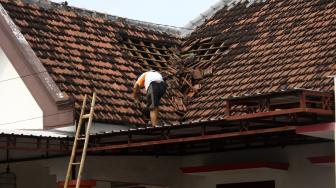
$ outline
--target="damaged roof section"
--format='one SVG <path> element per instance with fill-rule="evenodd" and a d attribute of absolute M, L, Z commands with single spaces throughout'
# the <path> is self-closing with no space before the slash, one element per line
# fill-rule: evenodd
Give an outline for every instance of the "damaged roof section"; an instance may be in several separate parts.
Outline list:
<path fill-rule="evenodd" d="M 183 40 L 182 53 L 193 53 L 198 60 L 185 66 L 205 70 L 211 67 L 213 72 L 209 77 L 199 80 L 196 84 L 202 84 L 201 88 L 191 101 L 185 118 L 191 121 L 196 121 L 223 118 L 227 117 L 224 111 L 226 104 L 225 98 L 237 96 L 255 95 L 286 90 L 302 88 L 326 92 L 333 92 L 333 80 L 327 77 L 336 73 L 336 66 L 335 62 L 336 56 L 336 15 L 336 2 L 330 0 L 318 1 L 294 0 L 296 1 L 272 0 L 273 1 L 257 2 L 251 4 L 247 1 L 239 3 L 232 7 L 224 7 L 202 25 L 197 28 L 189 37 Z"/>

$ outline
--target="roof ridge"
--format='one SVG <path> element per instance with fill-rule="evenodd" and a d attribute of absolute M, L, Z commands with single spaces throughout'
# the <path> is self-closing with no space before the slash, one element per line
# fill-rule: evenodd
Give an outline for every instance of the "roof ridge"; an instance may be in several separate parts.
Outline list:
<path fill-rule="evenodd" d="M 190 28 L 190 30 L 183 30 L 182 28 L 182 34 L 181 32 L 182 37 L 185 37 L 192 33 L 196 28 L 206 22 L 206 20 L 210 18 L 214 15 L 220 10 L 227 6 L 229 10 L 230 9 L 234 7 L 236 5 L 240 3 L 243 3 L 248 2 L 247 7 L 248 7 L 254 3 L 264 2 L 267 0 L 219 0 L 216 4 L 212 6 L 208 9 L 192 20 L 187 23 L 184 27 L 186 28 Z"/>
<path fill-rule="evenodd" d="M 25 3 L 36 4 L 40 7 L 47 9 L 55 8 L 62 9 L 66 9 L 71 10 L 81 15 L 102 18 L 111 21 L 121 21 L 121 20 L 125 23 L 135 27 L 140 26 L 152 31 L 161 32 L 172 35 L 175 37 L 182 38 L 186 37 L 192 33 L 199 26 L 203 24 L 206 20 L 210 18 L 220 10 L 226 6 L 230 9 L 231 8 L 239 3 L 248 2 L 247 7 L 254 3 L 263 2 L 267 0 L 220 0 L 215 4 L 185 25 L 185 26 L 181 27 L 163 24 L 156 23 L 145 21 L 137 20 L 125 17 L 118 16 L 87 9 L 85 8 L 81 8 L 73 6 L 68 6 L 67 4 L 54 2 L 50 0 L 19 0 Z"/>
<path fill-rule="evenodd" d="M 49 0 L 21 0 L 22 2 L 27 3 L 31 3 L 36 4 L 41 7 L 45 9 L 49 9 L 54 8 L 62 9 L 71 10 L 81 15 L 85 16 L 89 16 L 102 18 L 111 21 L 116 21 L 121 20 L 133 26 L 140 26 L 145 28 L 149 30 L 163 32 L 173 35 L 176 37 L 180 37 L 181 35 L 181 29 L 187 30 L 191 30 L 189 28 L 173 26 L 169 25 L 155 23 L 144 21 L 137 20 L 119 16 L 117 16 L 106 13 L 99 12 L 94 10 L 90 10 L 85 8 L 81 8 L 73 6 L 69 6 L 61 3 L 53 2 Z"/>

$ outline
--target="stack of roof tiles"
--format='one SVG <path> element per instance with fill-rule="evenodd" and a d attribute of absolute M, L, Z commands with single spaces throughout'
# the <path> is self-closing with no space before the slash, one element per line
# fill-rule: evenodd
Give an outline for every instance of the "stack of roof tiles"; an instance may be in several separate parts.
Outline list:
<path fill-rule="evenodd" d="M 325 91 L 331 91 L 333 87 L 332 79 L 326 77 L 336 73 L 336 14 L 336 2 L 331 0 L 272 0 L 263 2 L 231 1 L 239 3 L 224 7 L 187 37 L 181 38 L 171 33 L 151 29 L 141 24 L 136 24 L 120 18 L 111 19 L 107 16 L 60 5 L 44 8 L 37 4 L 29 4 L 17 1 L 0 0 L 1 3 L 22 32 L 34 51 L 62 91 L 75 98 L 77 110 L 79 108 L 83 95 L 98 91 L 98 101 L 95 114 L 98 121 L 113 123 L 143 124 L 147 122 L 140 108 L 134 105 L 131 93 L 133 83 L 140 72 L 150 69 L 166 70 L 173 66 L 171 56 L 180 55 L 179 48 L 182 55 L 197 57 L 192 61 L 185 61 L 186 68 L 199 71 L 201 76 L 193 80 L 193 85 L 197 86 L 197 92 L 193 94 L 184 116 L 177 112 L 182 109 L 175 103 L 183 98 L 179 85 L 171 84 L 162 102 L 160 118 L 169 123 L 185 121 L 211 120 L 225 117 L 225 98 L 242 95 L 251 95 L 295 88 L 301 88 Z"/>

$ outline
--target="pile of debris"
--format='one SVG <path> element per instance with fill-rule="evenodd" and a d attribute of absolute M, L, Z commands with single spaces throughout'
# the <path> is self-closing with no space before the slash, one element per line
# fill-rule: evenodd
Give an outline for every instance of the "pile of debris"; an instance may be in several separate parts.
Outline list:
<path fill-rule="evenodd" d="M 171 55 L 169 61 L 170 65 L 167 69 L 163 71 L 163 75 L 167 81 L 168 87 L 171 88 L 177 89 L 181 92 L 182 96 L 177 97 L 173 95 L 172 99 L 173 103 L 175 103 L 178 114 L 184 114 L 186 110 L 187 110 L 185 106 L 189 104 L 193 96 L 195 96 L 202 86 L 200 82 L 201 79 L 208 76 L 212 74 L 212 68 L 209 68 L 202 70 L 199 68 L 188 68 L 187 65 L 194 62 L 198 60 L 197 56 L 193 53 L 191 53 L 180 55 L 178 52 Z"/>

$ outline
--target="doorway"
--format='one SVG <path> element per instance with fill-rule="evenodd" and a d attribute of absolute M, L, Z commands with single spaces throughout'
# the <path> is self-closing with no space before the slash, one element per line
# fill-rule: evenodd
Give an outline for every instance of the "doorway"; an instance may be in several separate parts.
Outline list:
<path fill-rule="evenodd" d="M 275 188 L 275 181 L 261 181 L 259 182 L 251 182 L 237 183 L 223 184 L 219 184 L 215 187 L 218 188 Z"/>

